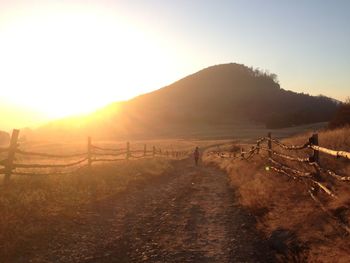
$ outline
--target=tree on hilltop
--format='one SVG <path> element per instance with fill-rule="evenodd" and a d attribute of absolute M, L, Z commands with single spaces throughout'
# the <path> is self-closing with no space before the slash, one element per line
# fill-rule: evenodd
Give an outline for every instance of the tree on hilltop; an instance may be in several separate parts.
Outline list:
<path fill-rule="evenodd" d="M 350 125 L 350 97 L 348 97 L 345 102 L 340 105 L 333 118 L 329 123 L 329 128 L 333 129 L 336 128 L 342 127 L 348 125 Z"/>

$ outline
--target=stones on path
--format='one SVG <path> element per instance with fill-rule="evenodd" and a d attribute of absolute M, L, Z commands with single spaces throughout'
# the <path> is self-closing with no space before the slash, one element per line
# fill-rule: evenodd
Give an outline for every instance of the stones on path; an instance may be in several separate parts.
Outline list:
<path fill-rule="evenodd" d="M 45 254 L 39 255 L 43 262 L 55 262 L 54 258 L 60 258 L 59 262 L 191 262 L 273 262 L 274 258 L 268 251 L 268 246 L 260 238 L 254 227 L 254 219 L 238 205 L 232 189 L 228 188 L 226 174 L 212 167 L 195 167 L 190 164 L 189 160 L 174 162 L 174 168 L 161 178 L 149 181 L 141 187 L 129 187 L 125 193 L 109 200 L 102 201 L 94 206 L 90 207 L 81 219 L 81 224 L 76 224 L 72 227 L 67 223 L 67 229 L 52 240 Z"/>

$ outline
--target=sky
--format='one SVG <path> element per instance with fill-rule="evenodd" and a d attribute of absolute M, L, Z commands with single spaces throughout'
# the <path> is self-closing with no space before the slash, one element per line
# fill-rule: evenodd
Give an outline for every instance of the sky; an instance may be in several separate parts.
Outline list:
<path fill-rule="evenodd" d="M 41 1 L 8 1 L 0 0 L 0 100 L 1 128 L 8 129 L 14 126 L 36 125 L 52 118 L 59 118 L 73 114 L 87 113 L 115 101 L 126 100 L 143 93 L 160 88 L 188 75 L 212 65 L 234 62 L 267 70 L 278 75 L 281 88 L 316 95 L 323 94 L 343 101 L 350 94 L 350 1 L 294 0 L 268 0 L 194 1 L 188 0 L 168 1 L 164 0 L 136 1 L 79 0 Z"/>

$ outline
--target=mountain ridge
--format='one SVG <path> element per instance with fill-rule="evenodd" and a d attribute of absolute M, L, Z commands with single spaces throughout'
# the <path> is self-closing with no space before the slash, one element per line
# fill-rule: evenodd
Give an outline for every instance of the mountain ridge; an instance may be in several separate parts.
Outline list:
<path fill-rule="evenodd" d="M 38 129 L 38 133 L 55 133 L 70 130 L 71 134 L 90 134 L 100 137 L 126 137 L 143 137 L 163 135 L 163 136 L 181 133 L 181 129 L 201 127 L 210 125 L 214 128 L 219 125 L 229 125 L 233 123 L 248 122 L 264 125 L 269 128 L 278 128 L 327 121 L 331 118 L 337 107 L 337 103 L 330 98 L 322 96 L 312 96 L 285 90 L 281 88 L 276 75 L 235 63 L 211 66 L 183 78 L 171 84 L 152 92 L 140 95 L 130 100 L 111 104 L 86 117 L 69 121 L 66 119 L 53 122 Z"/>

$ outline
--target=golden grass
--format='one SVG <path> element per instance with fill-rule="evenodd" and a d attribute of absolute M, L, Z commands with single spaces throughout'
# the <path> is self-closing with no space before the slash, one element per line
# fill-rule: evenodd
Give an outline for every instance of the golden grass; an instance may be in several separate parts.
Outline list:
<path fill-rule="evenodd" d="M 160 157 L 127 161 L 123 160 L 116 163 L 93 163 L 92 169 L 89 173 L 86 167 L 70 174 L 42 176 L 20 176 L 12 175 L 9 187 L 0 185 L 0 260 L 10 259 L 16 254 L 26 254 L 21 250 L 30 249 L 33 240 L 40 243 L 36 238 L 44 236 L 51 237 L 53 225 L 58 225 L 61 221 L 74 220 L 78 217 L 77 212 L 83 207 L 88 206 L 100 200 L 107 199 L 126 190 L 128 185 L 133 182 L 141 183 L 152 178 L 162 175 L 170 166 L 169 160 Z M 85 152 L 87 148 L 87 141 L 63 142 L 38 142 L 21 142 L 20 146 L 22 150 L 55 154 L 68 154 Z M 204 146 L 211 143 L 210 141 L 182 140 L 150 140 L 146 141 L 131 141 L 131 150 L 143 150 L 143 146 L 147 143 L 149 151 L 153 145 L 163 150 L 186 150 L 193 150 L 195 146 Z M 16 163 L 44 163 L 53 164 L 71 162 L 81 157 L 65 159 L 45 158 L 16 155 Z M 92 141 L 95 145 L 108 148 L 126 148 L 126 142 L 118 141 Z M 56 169 L 27 169 L 23 172 L 43 173 L 61 172 L 62 168 Z M 0 155 L 0 160 L 6 158 L 6 153 Z M 63 171 L 70 171 L 74 168 L 63 169 Z M 4 179 L 0 175 L 0 180 Z"/>
<path fill-rule="evenodd" d="M 205 156 L 205 162 L 215 164 L 228 172 L 231 183 L 238 191 L 241 203 L 252 211 L 257 216 L 258 226 L 268 237 L 277 229 L 285 229 L 297 235 L 298 245 L 294 245 L 292 254 L 298 254 L 298 259 L 313 262 L 348 262 L 350 251 L 350 238 L 343 235 L 344 231 L 337 226 L 318 206 L 307 193 L 307 185 L 271 171 L 267 169 L 266 152 L 260 155 L 253 157 L 250 161 L 222 159 L 214 156 Z M 326 176 L 322 176 L 325 184 L 329 187 L 340 197 L 335 201 L 321 193 L 317 194 L 327 208 L 340 220 L 345 223 L 350 224 L 350 183 L 344 182 L 338 182 Z M 350 127 L 331 131 L 324 131 L 319 134 L 319 142 L 321 146 L 337 150 L 350 150 Z M 349 161 L 337 159 L 320 154 L 320 161 L 322 165 L 344 175 L 349 175 L 350 171 Z M 308 133 L 284 140 L 285 143 L 297 145 L 305 143 L 312 133 Z M 290 166 L 301 170 L 312 169 L 304 165 L 298 165 L 294 162 L 283 162 Z M 296 153 L 291 151 L 287 153 L 302 157 L 306 157 L 311 152 Z M 275 146 L 277 151 L 283 151 Z"/>
<path fill-rule="evenodd" d="M 163 172 L 169 168 L 169 161 L 164 159 L 144 159 L 146 160 L 126 161 L 116 164 L 110 164 L 94 165 L 90 175 L 85 168 L 73 174 L 63 175 L 53 175 L 42 177 L 26 177 L 12 176 L 9 187 L 2 187 L 0 193 L 0 258 L 7 259 L 22 249 L 30 247 L 30 241 L 37 235 L 44 232 L 50 233 L 51 226 L 62 219 L 74 219 L 79 208 L 102 199 L 108 198 L 125 190 L 130 182 L 146 180 L 152 177 L 160 176 Z"/>

